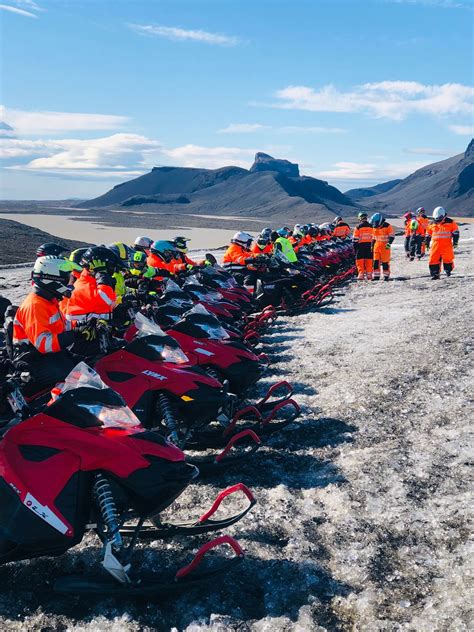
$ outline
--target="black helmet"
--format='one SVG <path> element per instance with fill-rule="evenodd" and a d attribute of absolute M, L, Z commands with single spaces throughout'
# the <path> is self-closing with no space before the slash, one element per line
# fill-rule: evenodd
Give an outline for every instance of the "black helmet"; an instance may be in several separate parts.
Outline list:
<path fill-rule="evenodd" d="M 187 242 L 190 241 L 190 238 L 182 236 L 178 236 L 174 238 L 173 242 L 177 250 L 184 254 L 188 253 Z"/>
<path fill-rule="evenodd" d="M 319 235 L 319 228 L 314 226 L 310 226 L 308 230 L 308 235 L 313 238 Z"/>
<path fill-rule="evenodd" d="M 39 246 L 36 252 L 36 257 L 49 256 L 60 256 L 64 252 L 68 249 L 56 243 L 51 242 L 47 242 Z"/>
<path fill-rule="evenodd" d="M 72 251 L 69 257 L 69 260 L 74 263 L 78 265 L 82 265 L 82 260 L 84 253 L 89 249 L 87 248 L 79 248 Z"/>
<path fill-rule="evenodd" d="M 80 263 L 91 272 L 105 272 L 112 274 L 118 270 L 122 265 L 120 260 L 117 255 L 106 246 L 100 245 L 102 246 L 94 246 L 86 250 L 83 255 Z"/>

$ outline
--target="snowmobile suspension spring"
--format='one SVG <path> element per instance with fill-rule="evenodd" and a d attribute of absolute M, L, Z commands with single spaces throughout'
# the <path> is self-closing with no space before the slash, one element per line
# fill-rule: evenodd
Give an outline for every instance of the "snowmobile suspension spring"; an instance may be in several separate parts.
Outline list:
<path fill-rule="evenodd" d="M 104 522 L 107 528 L 108 533 L 108 537 L 115 549 L 120 549 L 122 545 L 122 539 L 119 531 L 118 514 L 110 485 L 108 481 L 103 475 L 98 473 L 95 478 L 94 489 L 94 495 Z"/>
<path fill-rule="evenodd" d="M 158 396 L 160 406 L 160 410 L 164 421 L 167 427 L 171 434 L 170 435 L 173 442 L 176 443 L 179 439 L 177 426 L 171 404 L 166 394 L 160 393 Z"/>

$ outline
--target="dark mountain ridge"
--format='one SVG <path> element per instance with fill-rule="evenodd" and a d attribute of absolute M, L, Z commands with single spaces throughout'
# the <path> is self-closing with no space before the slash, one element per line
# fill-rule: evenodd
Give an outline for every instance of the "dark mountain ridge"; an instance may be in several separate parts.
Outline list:
<path fill-rule="evenodd" d="M 363 203 L 368 207 L 397 213 L 422 206 L 431 211 L 436 206 L 444 206 L 449 213 L 470 217 L 474 216 L 474 139 L 472 139 L 465 152 L 441 161 L 422 167 L 387 191 L 364 199 Z"/>
<path fill-rule="evenodd" d="M 260 152 L 255 156 L 255 162 L 249 170 L 233 166 L 216 169 L 207 169 L 172 167 L 155 167 L 149 173 L 118 185 L 103 195 L 78 205 L 84 208 L 99 208 L 119 205 L 124 206 L 143 204 L 150 213 L 155 205 L 166 205 L 167 213 L 198 213 L 252 216 L 279 216 L 289 212 L 290 216 L 308 220 L 327 219 L 337 213 L 356 214 L 357 205 L 337 189 L 326 182 L 315 178 L 300 175 L 298 165 Z"/>

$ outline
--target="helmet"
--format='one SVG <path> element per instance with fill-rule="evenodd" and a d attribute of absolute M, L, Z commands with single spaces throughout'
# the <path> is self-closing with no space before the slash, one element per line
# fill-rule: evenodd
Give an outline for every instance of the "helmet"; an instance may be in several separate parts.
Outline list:
<path fill-rule="evenodd" d="M 252 237 L 249 233 L 241 231 L 237 231 L 239 232 L 236 232 L 231 240 L 232 243 L 248 248 L 250 245 L 252 241 Z"/>
<path fill-rule="evenodd" d="M 147 265 L 147 256 L 145 252 L 141 251 L 135 251 L 131 257 L 131 268 L 138 270 L 143 270 Z"/>
<path fill-rule="evenodd" d="M 447 216 L 447 212 L 446 211 L 443 207 L 439 206 L 434 209 L 432 216 L 435 222 L 439 222 Z"/>
<path fill-rule="evenodd" d="M 182 236 L 178 236 L 174 238 L 173 242 L 177 250 L 185 254 L 186 253 L 188 252 L 187 243 L 190 239 L 190 238 Z"/>
<path fill-rule="evenodd" d="M 156 255 L 160 257 L 165 263 L 170 263 L 175 256 L 176 248 L 173 242 L 164 240 L 158 240 L 153 242 L 150 248 L 151 252 Z"/>
<path fill-rule="evenodd" d="M 277 231 L 276 231 L 279 237 L 284 237 L 286 238 L 288 236 L 287 229 L 284 227 L 277 229 Z"/>
<path fill-rule="evenodd" d="M 334 224 L 336 224 L 342 221 L 343 221 L 343 220 L 342 216 L 337 216 L 333 221 Z"/>
<path fill-rule="evenodd" d="M 381 213 L 376 213 L 371 216 L 371 217 L 369 221 L 370 223 L 373 227 L 379 227 L 384 223 L 385 219 Z"/>
<path fill-rule="evenodd" d="M 50 255 L 57 257 L 68 249 L 60 245 L 52 242 L 48 242 L 43 244 L 39 246 L 36 252 L 36 257 L 41 257 Z"/>
<path fill-rule="evenodd" d="M 301 226 L 301 231 L 304 236 L 307 235 L 310 227 L 310 225 L 308 224 Z"/>
<path fill-rule="evenodd" d="M 86 250 L 83 254 L 81 264 L 91 272 L 102 272 L 106 271 L 109 274 L 113 274 L 118 268 L 122 267 L 121 261 L 115 252 L 109 248 L 103 245 L 98 246 L 94 246 Z"/>
<path fill-rule="evenodd" d="M 72 251 L 69 257 L 69 260 L 78 266 L 81 266 L 84 253 L 89 249 L 87 248 L 79 248 L 77 249 Z"/>
<path fill-rule="evenodd" d="M 410 210 L 403 215 L 403 218 L 407 221 L 409 221 L 413 216 L 413 214 Z"/>
<path fill-rule="evenodd" d="M 309 236 L 314 238 L 315 237 L 319 234 L 319 228 L 314 226 L 310 226 L 308 232 Z"/>
<path fill-rule="evenodd" d="M 419 207 L 416 212 L 418 216 L 419 215 L 425 215 L 426 213 L 426 212 L 425 208 L 421 207 Z"/>
<path fill-rule="evenodd" d="M 144 236 L 138 236 L 135 240 L 133 246 L 134 249 L 143 251 L 149 249 L 153 241 L 151 238 Z"/>
<path fill-rule="evenodd" d="M 358 215 L 358 219 L 360 220 L 369 218 L 368 217 L 368 213 L 364 212 L 359 212 Z"/>
<path fill-rule="evenodd" d="M 71 288 L 69 287 L 70 277 L 74 264 L 62 257 L 48 255 L 39 257 L 35 262 L 31 276 L 33 285 L 52 294 L 52 295 L 60 300 L 71 295 Z"/>
<path fill-rule="evenodd" d="M 300 224 L 296 224 L 293 230 L 293 233 L 292 233 L 294 237 L 303 237 L 302 227 Z"/>
<path fill-rule="evenodd" d="M 256 242 L 259 248 L 262 250 L 269 244 L 270 240 L 270 239 L 261 235 L 257 238 Z"/>
<path fill-rule="evenodd" d="M 131 248 L 122 242 L 116 242 L 107 246 L 111 251 L 115 253 L 120 263 L 122 268 L 129 268 L 130 261 L 132 250 Z"/>
<path fill-rule="evenodd" d="M 263 229 L 260 234 L 262 237 L 266 237 L 269 240 L 272 233 L 272 229 L 269 227 L 267 227 Z"/>
<path fill-rule="evenodd" d="M 417 220 L 413 219 L 410 222 L 410 229 L 412 230 L 416 230 L 418 228 L 419 224 Z"/>

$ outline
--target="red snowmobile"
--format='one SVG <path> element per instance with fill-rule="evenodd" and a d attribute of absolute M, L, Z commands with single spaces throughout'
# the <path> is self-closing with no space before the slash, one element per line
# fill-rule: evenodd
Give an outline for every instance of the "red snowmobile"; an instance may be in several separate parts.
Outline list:
<path fill-rule="evenodd" d="M 235 523 L 247 513 L 255 501 L 250 491 L 241 483 L 220 493 L 211 509 L 195 521 L 174 524 L 162 522 L 160 516 L 198 475 L 197 468 L 187 463 L 181 450 L 156 433 L 144 430 L 136 417 L 119 395 L 108 388 L 87 364 L 79 363 L 61 387 L 53 392 L 53 400 L 42 412 L 24 420 L 18 419 L 3 429 L 0 450 L 0 564 L 43 556 L 58 556 L 79 543 L 87 530 L 93 529 L 103 544 L 102 568 L 108 573 L 66 577 L 56 580 L 54 589 L 62 593 L 121 596 L 152 595 L 177 591 L 204 581 L 227 569 L 243 557 L 242 549 L 233 538 L 222 536 L 202 546 L 192 562 L 169 577 L 155 573 L 139 574 L 132 566 L 132 555 L 140 538 L 156 540 L 184 534 L 197 534 L 217 530 Z M 225 496 L 243 491 L 250 504 L 237 514 L 220 520 L 212 519 Z M 196 570 L 205 554 L 221 544 L 230 545 L 237 557 L 207 571 Z M 27 410 L 23 401 L 23 414 Z"/>

